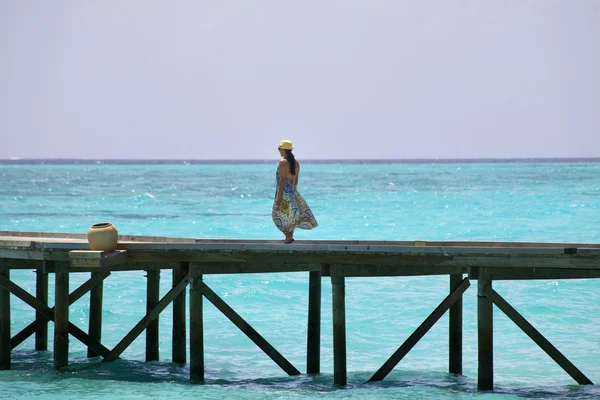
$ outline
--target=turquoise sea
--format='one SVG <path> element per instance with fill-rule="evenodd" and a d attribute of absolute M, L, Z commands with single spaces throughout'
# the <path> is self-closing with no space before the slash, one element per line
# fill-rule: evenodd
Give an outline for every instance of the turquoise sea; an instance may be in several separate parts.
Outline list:
<path fill-rule="evenodd" d="M 148 398 L 239 399 L 600 399 L 600 386 L 579 386 L 500 311 L 494 310 L 494 392 L 477 392 L 476 284 L 469 287 L 464 298 L 464 376 L 448 375 L 448 320 L 445 315 L 384 381 L 375 384 L 365 383 L 448 293 L 448 277 L 415 277 L 407 278 L 348 278 L 346 291 L 349 386 L 342 388 L 333 385 L 330 279 L 323 278 L 321 375 L 289 377 L 209 303 L 205 302 L 205 347 L 206 383 L 194 386 L 188 382 L 189 367 L 171 364 L 171 307 L 160 317 L 160 362 L 146 363 L 143 333 L 116 362 L 104 363 L 86 357 L 86 348 L 73 337 L 70 342 L 70 371 L 58 373 L 52 369 L 52 323 L 49 327 L 49 352 L 34 352 L 33 336 L 13 351 L 13 370 L 0 372 L 0 399 L 144 399 Z M 321 225 L 312 231 L 297 231 L 296 239 L 527 241 L 600 243 L 600 160 L 495 161 L 481 162 L 303 162 L 299 188 Z M 0 162 L 0 230 L 73 232 L 85 233 L 91 224 L 111 220 L 122 234 L 204 238 L 252 239 L 283 239 L 271 221 L 276 162 L 232 163 L 81 163 L 62 165 Z M 493 283 L 495 288 L 591 380 L 600 385 L 600 280 L 536 280 Z M 204 281 L 300 370 L 306 371 L 307 273 L 206 276 Z M 112 349 L 145 314 L 145 279 L 143 272 L 113 273 L 104 284 L 103 344 Z M 30 324 L 35 312 L 12 296 L 12 334 Z M 87 331 L 88 301 L 87 295 L 70 307 L 70 321 Z M 30 271 L 18 271 L 10 276 L 27 291 L 35 293 L 35 275 Z M 170 274 L 162 272 L 161 295 L 171 288 Z M 72 289 L 89 278 L 84 274 L 71 278 Z"/>

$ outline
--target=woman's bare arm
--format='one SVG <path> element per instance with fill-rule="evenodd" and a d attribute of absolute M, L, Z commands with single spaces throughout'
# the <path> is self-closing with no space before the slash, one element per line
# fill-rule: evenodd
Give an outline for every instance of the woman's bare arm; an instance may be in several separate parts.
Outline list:
<path fill-rule="evenodd" d="M 279 163 L 278 167 L 279 171 L 279 179 L 276 199 L 275 200 L 276 205 L 279 207 L 282 200 L 286 177 L 289 172 L 289 164 L 287 160 L 283 159 Z"/>

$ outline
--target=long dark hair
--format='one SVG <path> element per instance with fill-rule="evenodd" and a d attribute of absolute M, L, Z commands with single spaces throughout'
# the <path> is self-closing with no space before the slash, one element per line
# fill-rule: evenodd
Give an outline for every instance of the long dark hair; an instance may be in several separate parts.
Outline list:
<path fill-rule="evenodd" d="M 296 173 L 295 168 L 296 170 L 296 165 L 295 158 L 291 150 L 285 150 L 286 156 L 285 154 L 285 159 L 289 162 L 290 166 L 290 171 L 292 175 L 295 175 Z"/>

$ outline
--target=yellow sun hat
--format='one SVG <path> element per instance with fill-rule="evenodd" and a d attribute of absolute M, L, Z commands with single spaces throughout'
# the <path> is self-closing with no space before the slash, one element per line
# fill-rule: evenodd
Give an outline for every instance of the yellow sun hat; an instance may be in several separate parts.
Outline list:
<path fill-rule="evenodd" d="M 282 140 L 279 145 L 278 147 L 279 149 L 288 150 L 293 150 L 293 146 L 291 141 L 289 140 Z"/>

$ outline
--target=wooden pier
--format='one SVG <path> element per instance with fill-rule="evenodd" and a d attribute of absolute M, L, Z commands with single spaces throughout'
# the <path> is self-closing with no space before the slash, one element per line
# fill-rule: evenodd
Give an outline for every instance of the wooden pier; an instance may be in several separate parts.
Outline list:
<path fill-rule="evenodd" d="M 328 276 L 332 282 L 334 385 L 347 384 L 345 283 L 347 278 L 367 277 L 445 275 L 449 277 L 449 294 L 374 374 L 369 381 L 383 380 L 440 318 L 449 311 L 449 373 L 462 374 L 462 337 L 463 333 L 462 296 L 473 281 L 477 285 L 478 353 L 478 389 L 493 390 L 493 305 L 501 310 L 579 384 L 592 384 L 589 379 L 506 301 L 491 285 L 497 280 L 600 278 L 600 244 L 483 242 L 297 241 L 288 246 L 275 241 L 243 240 L 212 240 L 120 235 L 118 251 L 109 253 L 90 250 L 85 235 L 77 234 L 0 231 L 0 370 L 11 369 L 11 351 L 30 336 L 35 334 L 35 350 L 48 350 L 48 321 L 54 321 L 54 367 L 60 371 L 69 365 L 69 334 L 88 346 L 88 357 L 101 357 L 105 363 L 117 359 L 130 344 L 146 330 L 146 361 L 158 360 L 158 316 L 169 304 L 173 303 L 172 361 L 179 364 L 189 363 L 191 382 L 204 381 L 204 352 L 203 301 L 207 299 L 290 376 L 302 373 L 294 366 L 203 281 L 203 275 L 290 272 L 309 273 L 308 298 L 307 374 L 320 374 L 321 300 L 321 280 Z M 102 344 L 103 282 L 112 272 L 142 270 L 147 272 L 147 312 L 128 334 L 111 350 Z M 19 332 L 11 333 L 11 293 L 36 310 L 35 321 Z M 90 291 L 89 327 L 87 333 L 69 322 L 69 306 Z M 11 270 L 36 270 L 36 296 L 24 290 L 11 280 Z M 173 283 L 167 294 L 159 298 L 160 274 L 166 271 L 172 273 Z M 91 277 L 77 289 L 70 290 L 69 276 L 76 273 L 88 273 Z M 55 305 L 48 306 L 48 281 L 51 273 L 55 277 Z M 189 289 L 189 335 L 186 326 L 188 285 Z M 187 337 L 190 341 L 189 362 L 187 358 Z"/>

